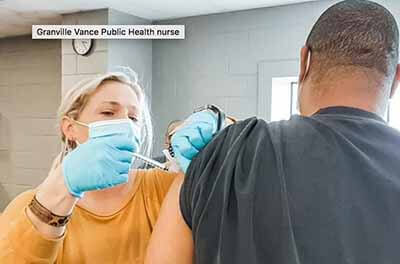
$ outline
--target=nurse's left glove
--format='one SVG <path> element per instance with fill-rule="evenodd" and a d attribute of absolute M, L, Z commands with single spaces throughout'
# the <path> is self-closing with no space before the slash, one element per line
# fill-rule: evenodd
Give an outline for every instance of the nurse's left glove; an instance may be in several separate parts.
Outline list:
<path fill-rule="evenodd" d="M 171 141 L 171 145 L 176 159 L 181 169 L 185 173 L 192 159 L 211 141 L 213 137 L 216 133 L 218 129 L 218 115 L 208 109 L 203 111 L 194 113 L 187 119 L 179 130 L 172 136 Z"/>
<path fill-rule="evenodd" d="M 114 135 L 89 139 L 88 141 L 80 145 L 65 157 L 62 163 L 62 168 L 66 186 L 70 193 L 76 197 L 83 198 L 84 192 L 104 189 L 128 182 L 129 176 L 128 176 L 134 152 L 138 150 L 138 145 L 125 135 Z"/>

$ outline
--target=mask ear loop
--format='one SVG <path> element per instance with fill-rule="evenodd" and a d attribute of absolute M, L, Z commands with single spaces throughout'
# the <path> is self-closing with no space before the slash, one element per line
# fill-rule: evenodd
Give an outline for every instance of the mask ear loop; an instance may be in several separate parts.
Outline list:
<path fill-rule="evenodd" d="M 77 124 L 82 126 L 90 128 L 89 127 L 89 125 L 80 121 L 76 120 L 75 119 L 68 116 L 66 116 L 68 119 Z"/>
<path fill-rule="evenodd" d="M 62 152 L 61 155 L 60 162 L 62 162 L 65 157 L 70 151 L 69 141 L 68 139 L 64 139 L 66 140 L 63 144 Z"/>
<path fill-rule="evenodd" d="M 64 145 L 63 148 L 61 156 L 61 162 L 65 157 L 67 155 L 73 150 L 81 144 L 76 140 L 77 141 L 71 141 L 68 139 L 67 138 L 65 143 L 62 144 Z M 71 147 L 71 146 L 70 142 L 75 143 L 75 147 Z"/>

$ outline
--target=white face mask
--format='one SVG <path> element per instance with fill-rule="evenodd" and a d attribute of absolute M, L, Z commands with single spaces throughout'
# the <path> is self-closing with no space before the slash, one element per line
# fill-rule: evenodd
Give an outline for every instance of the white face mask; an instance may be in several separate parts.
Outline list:
<path fill-rule="evenodd" d="M 108 120 L 98 121 L 87 124 L 79 121 L 72 120 L 78 124 L 85 126 L 89 128 L 89 137 L 90 139 L 107 136 L 120 134 L 122 135 L 126 135 L 140 146 L 141 140 L 141 133 L 140 126 L 129 119 L 116 119 L 114 120 Z M 81 143 L 77 142 L 78 146 Z"/>

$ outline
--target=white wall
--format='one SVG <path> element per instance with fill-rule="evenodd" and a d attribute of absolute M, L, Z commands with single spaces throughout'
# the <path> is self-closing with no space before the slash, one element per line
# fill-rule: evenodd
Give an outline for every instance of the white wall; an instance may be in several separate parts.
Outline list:
<path fill-rule="evenodd" d="M 0 39 L 0 112 L 1 116 L 0 125 L 0 212 L 8 202 L 21 192 L 38 185 L 46 176 L 52 161 L 59 150 L 59 141 L 56 130 L 55 122 L 56 112 L 61 96 L 61 42 L 56 40 L 33 40 L 28 36 L 26 37 L 6 38 Z"/>
<path fill-rule="evenodd" d="M 152 40 L 108 40 L 108 69 L 112 71 L 117 66 L 128 66 L 134 70 L 138 75 L 140 84 L 144 89 L 147 96 L 151 99 L 152 85 Z M 109 11 L 109 25 L 142 25 L 151 24 L 151 21 L 128 14 L 111 9 Z"/>
<path fill-rule="evenodd" d="M 300 50 L 312 26 L 316 20 L 325 9 L 336 1 L 319 1 L 307 3 L 285 6 L 186 18 L 160 22 L 166 24 L 186 24 L 186 40 L 169 40 L 153 41 L 153 110 L 156 127 L 156 135 L 162 135 L 166 128 L 167 123 L 171 120 L 183 117 L 191 112 L 194 107 L 206 103 L 215 103 L 221 106 L 229 113 L 240 118 L 258 115 L 260 107 L 258 98 L 259 94 L 269 94 L 258 90 L 258 70 L 260 65 L 269 62 L 279 62 L 298 59 Z M 379 2 L 388 7 L 400 21 L 400 2 L 395 0 L 388 0 Z M 156 143 L 156 149 L 160 150 L 162 138 L 158 137 Z M 270 100 L 262 98 L 261 102 Z"/>

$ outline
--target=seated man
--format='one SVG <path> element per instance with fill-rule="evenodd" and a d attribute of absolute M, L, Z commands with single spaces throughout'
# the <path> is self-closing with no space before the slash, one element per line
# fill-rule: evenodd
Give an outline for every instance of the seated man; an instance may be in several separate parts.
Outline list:
<path fill-rule="evenodd" d="M 334 5 L 324 12 L 313 27 L 301 52 L 301 69 L 299 79 L 299 96 L 301 116 L 293 116 L 290 120 L 271 123 L 255 118 L 251 118 L 228 127 L 218 134 L 191 163 L 184 178 L 175 182 L 165 200 L 148 248 L 147 263 L 180 264 L 243 264 L 264 263 L 281 264 L 304 263 L 358 263 L 363 264 L 398 263 L 400 258 L 400 212 L 397 203 L 400 199 L 400 132 L 387 125 L 383 119 L 389 99 L 394 93 L 400 77 L 398 62 L 399 32 L 394 17 L 383 7 L 370 1 L 348 0 Z M 197 129 L 200 136 L 190 144 L 174 149 L 180 162 L 186 157 L 195 156 L 208 142 L 205 125 L 213 126 L 212 118 L 203 116 L 204 122 Z M 172 143 L 194 137 L 195 125 L 186 124 L 173 138 Z"/>

